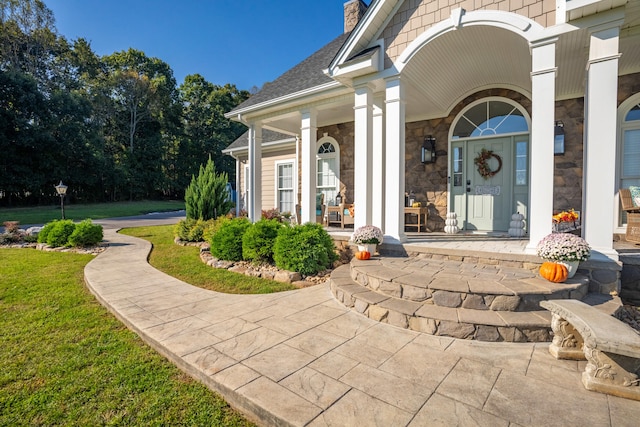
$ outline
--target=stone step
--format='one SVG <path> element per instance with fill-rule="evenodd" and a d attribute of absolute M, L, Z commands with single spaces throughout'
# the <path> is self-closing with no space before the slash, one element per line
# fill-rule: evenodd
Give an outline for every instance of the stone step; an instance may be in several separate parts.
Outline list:
<path fill-rule="evenodd" d="M 533 342 L 550 341 L 550 326 L 551 316 L 546 310 L 540 309 L 524 312 L 439 306 L 430 301 L 419 302 L 395 297 L 375 291 L 351 279 L 351 266 L 346 265 L 333 270 L 330 281 L 330 287 L 335 297 L 345 305 L 374 320 L 417 331 L 437 335 L 488 341 Z"/>
<path fill-rule="evenodd" d="M 540 310 L 539 301 L 551 299 L 582 299 L 587 295 L 589 288 L 589 279 L 580 273 L 563 283 L 553 283 L 539 277 L 536 268 L 527 269 L 501 265 L 489 265 L 475 262 L 411 258 L 388 258 L 384 257 L 365 261 L 353 260 L 350 265 L 350 278 L 355 282 L 377 293 L 394 298 L 419 303 L 428 303 L 445 308 L 456 308 L 480 310 L 525 312 Z"/>

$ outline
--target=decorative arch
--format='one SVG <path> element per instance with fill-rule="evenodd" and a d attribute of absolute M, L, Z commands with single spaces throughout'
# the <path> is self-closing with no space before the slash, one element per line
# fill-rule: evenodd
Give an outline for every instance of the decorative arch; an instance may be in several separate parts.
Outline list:
<path fill-rule="evenodd" d="M 316 192 L 324 194 L 324 201 L 326 205 L 334 205 L 336 198 L 340 190 L 340 147 L 337 141 L 325 133 L 323 137 L 318 140 L 316 146 L 317 171 L 316 182 Z"/>
<path fill-rule="evenodd" d="M 431 27 L 414 39 L 406 48 L 399 57 L 395 65 L 398 72 L 402 70 L 413 57 L 418 52 L 426 45 L 444 34 L 465 26 L 477 26 L 481 25 L 501 28 L 512 32 L 522 37 L 530 43 L 543 38 L 544 27 L 536 22 L 523 16 L 511 12 L 499 11 L 489 11 L 483 10 L 467 12 L 462 9 L 454 9 L 449 20 L 444 20 Z"/>

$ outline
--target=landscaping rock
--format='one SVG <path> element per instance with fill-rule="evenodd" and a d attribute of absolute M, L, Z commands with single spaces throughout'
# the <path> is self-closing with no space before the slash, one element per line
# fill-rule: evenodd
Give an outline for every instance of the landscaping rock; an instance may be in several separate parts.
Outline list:
<path fill-rule="evenodd" d="M 468 294 L 464 301 L 462 303 L 463 308 L 479 310 L 488 310 L 489 308 L 485 303 L 484 299 L 481 295 L 473 294 Z"/>
<path fill-rule="evenodd" d="M 473 325 L 453 322 L 447 321 L 440 321 L 437 332 L 437 335 L 442 336 L 447 336 L 456 338 L 465 339 L 473 335 L 475 331 L 475 327 Z"/>
<path fill-rule="evenodd" d="M 279 270 L 275 275 L 273 279 L 273 280 L 284 283 L 292 283 L 296 281 L 302 280 L 302 275 L 301 277 L 300 273 L 287 271 L 285 270 Z"/>

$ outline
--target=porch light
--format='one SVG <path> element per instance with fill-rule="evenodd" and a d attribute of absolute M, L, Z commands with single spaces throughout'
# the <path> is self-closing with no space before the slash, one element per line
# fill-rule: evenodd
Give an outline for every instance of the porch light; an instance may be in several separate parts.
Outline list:
<path fill-rule="evenodd" d="M 423 144 L 421 148 L 421 162 L 424 164 L 435 163 L 436 159 L 436 151 L 435 142 L 436 142 L 435 138 L 430 135 L 425 138 Z"/>
<path fill-rule="evenodd" d="M 65 219 L 64 206 L 64 198 L 66 194 L 68 186 L 64 185 L 61 180 L 58 185 L 54 186 L 57 192 L 60 197 L 61 203 L 61 213 L 63 221 Z"/>
<path fill-rule="evenodd" d="M 565 142 L 564 123 L 561 121 L 556 121 L 554 129 L 554 155 L 563 155 L 565 152 Z"/>

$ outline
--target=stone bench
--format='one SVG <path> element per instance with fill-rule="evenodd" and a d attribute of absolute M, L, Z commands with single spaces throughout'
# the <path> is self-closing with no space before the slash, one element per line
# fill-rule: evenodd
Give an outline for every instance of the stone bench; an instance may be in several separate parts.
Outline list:
<path fill-rule="evenodd" d="M 554 333 L 553 341 L 549 348 L 550 353 L 557 359 L 587 360 L 587 364 L 582 376 L 582 382 L 586 389 L 631 399 L 640 400 L 640 343 L 640 335 L 629 326 L 610 315 L 581 301 L 568 299 L 566 300 L 555 300 L 541 301 L 540 305 L 552 313 L 551 327 Z"/>

